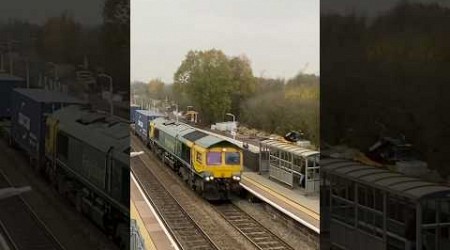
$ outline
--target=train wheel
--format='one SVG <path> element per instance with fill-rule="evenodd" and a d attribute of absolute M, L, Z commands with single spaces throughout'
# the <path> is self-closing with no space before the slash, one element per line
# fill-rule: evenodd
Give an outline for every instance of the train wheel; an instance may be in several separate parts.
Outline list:
<path fill-rule="evenodd" d="M 192 175 L 188 175 L 187 182 L 191 189 L 195 191 L 196 189 L 196 187 L 194 182 L 195 182 L 193 179 Z"/>
<path fill-rule="evenodd" d="M 189 177 L 186 171 L 186 169 L 182 168 L 180 168 L 180 172 L 181 170 L 183 180 L 187 183 L 189 183 Z"/>
<path fill-rule="evenodd" d="M 199 194 L 202 196 L 203 196 L 204 190 L 203 180 L 198 178 L 199 177 L 194 176 L 193 179 L 194 177 L 194 185 L 195 189 L 194 190 Z"/>

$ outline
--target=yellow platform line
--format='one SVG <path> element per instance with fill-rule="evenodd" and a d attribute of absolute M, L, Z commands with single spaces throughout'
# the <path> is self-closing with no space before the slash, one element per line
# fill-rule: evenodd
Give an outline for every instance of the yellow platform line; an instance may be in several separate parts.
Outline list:
<path fill-rule="evenodd" d="M 133 200 L 130 200 L 130 216 L 131 218 L 136 220 L 137 227 L 140 234 L 143 239 L 143 244 L 146 250 L 157 250 L 156 246 L 155 246 L 149 233 L 146 228 L 141 216 L 135 205 Z"/>
<path fill-rule="evenodd" d="M 269 193 L 290 205 L 295 208 L 303 212 L 316 220 L 320 221 L 320 214 L 309 208 L 298 203 L 287 197 L 286 196 L 273 191 L 267 186 L 256 181 L 249 177 L 244 175 L 243 178 L 244 179 L 248 181 L 254 185 Z"/>

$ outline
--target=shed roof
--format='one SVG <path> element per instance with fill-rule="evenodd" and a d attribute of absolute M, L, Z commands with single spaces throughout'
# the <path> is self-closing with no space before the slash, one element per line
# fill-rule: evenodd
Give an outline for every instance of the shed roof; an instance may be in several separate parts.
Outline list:
<path fill-rule="evenodd" d="M 321 159 L 321 169 L 322 173 L 333 174 L 355 181 L 359 183 L 389 192 L 401 196 L 407 197 L 413 200 L 419 200 L 428 196 L 432 196 L 438 193 L 445 192 L 450 196 L 450 187 L 445 186 L 430 182 L 423 181 L 420 179 L 406 176 L 402 174 L 388 170 L 362 164 L 358 162 L 341 159 L 331 159 Z"/>
<path fill-rule="evenodd" d="M 302 157 L 306 157 L 314 155 L 319 155 L 319 152 L 317 151 L 312 150 L 303 148 L 297 145 L 280 141 L 271 139 L 267 139 L 260 142 L 261 145 L 270 146 L 268 147 L 274 148 L 297 155 Z"/>

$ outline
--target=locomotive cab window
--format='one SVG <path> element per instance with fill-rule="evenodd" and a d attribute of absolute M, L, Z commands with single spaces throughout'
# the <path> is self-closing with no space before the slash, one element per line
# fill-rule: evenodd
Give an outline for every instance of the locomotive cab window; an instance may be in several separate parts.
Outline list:
<path fill-rule="evenodd" d="M 207 155 L 207 165 L 220 165 L 222 162 L 222 153 L 220 152 L 208 152 Z"/>
<path fill-rule="evenodd" d="M 202 154 L 200 152 L 196 152 L 196 160 L 198 163 L 202 163 Z"/>
<path fill-rule="evenodd" d="M 240 164 L 240 156 L 239 152 L 227 152 L 225 158 L 225 163 L 228 165 L 235 165 Z"/>

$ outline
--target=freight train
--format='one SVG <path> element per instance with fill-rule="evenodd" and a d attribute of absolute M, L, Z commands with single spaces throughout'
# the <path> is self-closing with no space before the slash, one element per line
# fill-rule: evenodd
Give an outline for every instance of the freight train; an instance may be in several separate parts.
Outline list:
<path fill-rule="evenodd" d="M 207 200 L 224 200 L 229 199 L 230 192 L 239 190 L 239 185 L 243 168 L 243 156 L 242 149 L 236 145 L 228 141 L 213 135 L 205 133 L 193 127 L 183 123 L 173 121 L 163 117 L 157 117 L 150 120 L 148 131 L 145 138 L 140 137 L 144 142 L 163 162 L 169 166 L 194 190 Z"/>
<path fill-rule="evenodd" d="M 83 102 L 60 93 L 38 89 L 14 89 L 12 92 L 11 111 L 12 109 L 10 143 L 23 150 L 30 159 L 33 167 L 45 176 L 54 187 L 76 207 L 78 211 L 85 215 L 110 235 L 120 244 L 122 249 L 129 249 L 129 159 L 130 147 L 128 127 L 128 122 L 116 117 L 112 117 L 103 113 L 93 111 Z"/>
<path fill-rule="evenodd" d="M 90 218 L 99 226 L 106 229 L 108 233 L 121 240 L 122 247 L 128 246 L 129 214 L 129 159 L 130 149 L 128 127 L 128 123 L 122 120 L 89 110 L 79 106 L 69 106 L 54 113 L 47 120 L 46 155 L 46 169 L 49 176 L 53 176 L 52 181 L 56 183 L 59 191 L 72 198 L 72 202 L 76 205 L 77 209 Z"/>

